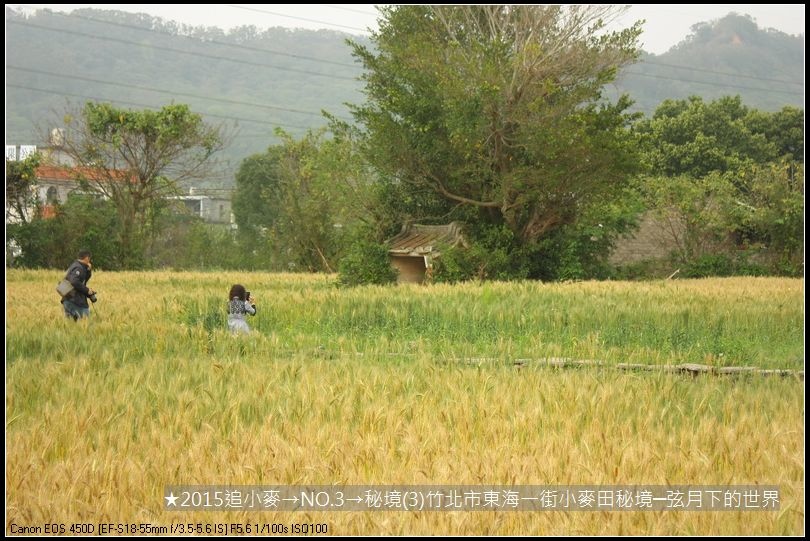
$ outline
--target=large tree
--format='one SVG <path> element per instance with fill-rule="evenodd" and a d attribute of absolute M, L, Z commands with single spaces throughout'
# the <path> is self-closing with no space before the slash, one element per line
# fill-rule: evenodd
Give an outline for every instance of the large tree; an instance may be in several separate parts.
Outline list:
<path fill-rule="evenodd" d="M 276 134 L 283 140 L 283 144 L 270 147 L 266 153 L 252 156 L 244 161 L 236 176 L 237 187 L 233 200 L 233 210 L 241 232 L 253 242 L 267 242 L 275 256 L 277 266 L 301 268 L 313 271 L 334 271 L 344 246 L 344 241 L 358 225 L 367 220 L 366 187 L 362 161 L 355 156 L 352 141 L 341 133 L 325 139 L 325 131 L 309 132 L 302 139 L 296 139 L 279 129 Z"/>
<path fill-rule="evenodd" d="M 157 110 L 137 111 L 117 108 L 107 103 L 88 102 L 80 112 L 66 117 L 67 130 L 61 146 L 76 165 L 73 169 L 79 180 L 111 200 L 117 211 L 120 222 L 119 264 L 126 267 L 139 265 L 146 244 L 156 231 L 158 210 L 166 205 L 166 197 L 177 194 L 184 184 L 209 178 L 212 173 L 212 155 L 223 146 L 224 140 L 221 128 L 205 124 L 200 115 L 192 112 L 186 104 L 169 105 Z"/>
<path fill-rule="evenodd" d="M 615 33 L 604 32 L 605 23 L 619 12 L 612 6 L 401 6 L 384 8 L 379 32 L 373 36 L 374 49 L 353 44 L 354 52 L 365 66 L 367 102 L 353 110 L 365 133 L 364 153 L 383 181 L 403 195 L 404 202 L 422 198 L 432 214 L 437 211 L 432 203 L 439 196 L 447 211 L 471 220 L 508 227 L 521 244 L 534 244 L 557 229 L 576 222 L 588 206 L 615 198 L 636 163 L 626 129 L 625 99 L 613 106 L 600 101 L 602 87 L 614 78 L 619 68 L 635 59 L 639 26 Z"/>
<path fill-rule="evenodd" d="M 281 204 L 281 194 L 280 163 L 283 156 L 283 146 L 271 146 L 265 153 L 252 155 L 243 160 L 235 176 L 236 188 L 232 196 L 232 208 L 237 226 L 241 235 L 253 242 L 270 228 L 272 228 L 277 218 L 282 211 Z"/>

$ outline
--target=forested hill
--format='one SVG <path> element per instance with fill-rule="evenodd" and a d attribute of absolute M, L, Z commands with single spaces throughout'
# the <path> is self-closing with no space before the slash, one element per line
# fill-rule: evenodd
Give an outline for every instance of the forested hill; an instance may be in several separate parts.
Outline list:
<path fill-rule="evenodd" d="M 117 105 L 136 108 L 158 107 L 172 102 L 187 103 L 211 122 L 228 124 L 235 136 L 226 154 L 232 172 L 244 158 L 278 141 L 272 134 L 277 125 L 297 136 L 307 128 L 325 125 L 322 109 L 348 119 L 345 102 L 357 103 L 363 100 L 360 66 L 353 60 L 343 32 L 242 27 L 226 33 L 218 28 L 191 27 L 147 15 L 85 8 L 68 15 L 42 10 L 27 16 L 6 7 L 6 144 L 44 144 L 39 134 L 63 117 L 68 99 L 75 106 L 89 99 L 111 101 Z M 803 64 L 804 38 L 761 29 L 747 17 L 730 15 L 718 21 L 695 26 L 693 34 L 665 55 L 645 55 L 643 61 L 628 68 L 614 87 L 631 94 L 640 110 L 650 113 L 662 100 L 697 94 L 709 99 L 728 94 L 741 94 L 746 105 L 772 111 L 787 105 L 803 105 Z"/>
<path fill-rule="evenodd" d="M 261 32 L 254 27 L 242 27 L 227 33 L 217 28 L 190 27 L 147 15 L 85 8 L 68 15 L 41 10 L 27 17 L 6 8 L 6 144 L 42 144 L 41 129 L 63 117 L 67 99 L 76 106 L 90 99 L 110 101 L 123 107 L 152 108 L 172 103 L 186 103 L 212 123 L 226 123 L 235 136 L 227 152 L 232 171 L 248 155 L 262 151 L 279 140 L 273 135 L 276 126 L 298 136 L 308 128 L 326 125 L 322 110 L 350 119 L 343 102 L 358 102 L 362 99 L 359 67 L 344 40 L 351 36 L 337 31 L 272 28 Z"/>
<path fill-rule="evenodd" d="M 804 107 L 804 36 L 796 37 L 771 29 L 762 29 L 748 16 L 731 14 L 711 23 L 701 23 L 692 27 L 692 33 L 678 45 L 661 55 L 644 54 L 640 62 L 624 70 L 616 86 L 623 92 L 629 93 L 636 102 L 637 108 L 649 114 L 666 98 L 682 99 L 692 95 L 700 95 L 707 101 L 726 95 L 740 94 L 745 105 L 768 111 L 776 111 L 787 105 Z"/>

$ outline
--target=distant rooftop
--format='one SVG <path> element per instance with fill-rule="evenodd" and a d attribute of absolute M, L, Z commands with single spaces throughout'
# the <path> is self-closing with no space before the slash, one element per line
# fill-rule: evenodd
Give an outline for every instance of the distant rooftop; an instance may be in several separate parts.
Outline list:
<path fill-rule="evenodd" d="M 42 180 L 75 182 L 80 178 L 93 181 L 100 180 L 105 180 L 108 178 L 103 172 L 98 169 L 87 167 L 70 167 L 46 165 L 37 166 L 35 173 L 37 178 Z M 126 171 L 117 171 L 115 176 L 122 180 L 126 177 Z"/>
<path fill-rule="evenodd" d="M 437 251 L 441 245 L 448 246 L 467 245 L 462 235 L 462 227 L 457 221 L 446 225 L 426 225 L 414 224 L 403 227 L 402 231 L 389 241 L 390 248 L 389 253 L 393 255 L 423 255 Z"/>

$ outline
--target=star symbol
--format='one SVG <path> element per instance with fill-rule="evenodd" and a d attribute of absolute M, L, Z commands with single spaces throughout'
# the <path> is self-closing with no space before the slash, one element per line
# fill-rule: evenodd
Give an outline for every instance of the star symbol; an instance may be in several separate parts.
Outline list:
<path fill-rule="evenodd" d="M 167 506 L 176 506 L 176 501 L 179 497 L 173 495 L 173 491 L 172 493 L 171 491 L 169 496 L 164 496 L 167 501 Z"/>

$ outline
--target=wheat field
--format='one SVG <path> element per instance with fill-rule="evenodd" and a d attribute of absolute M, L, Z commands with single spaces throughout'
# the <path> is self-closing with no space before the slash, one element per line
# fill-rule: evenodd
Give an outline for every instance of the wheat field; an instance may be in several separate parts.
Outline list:
<path fill-rule="evenodd" d="M 90 283 L 100 294 L 91 319 L 77 323 L 63 319 L 54 288 L 62 272 L 11 270 L 6 278 L 6 534 L 46 524 L 152 524 L 151 534 L 178 523 L 328 524 L 328 534 L 571 535 L 804 535 L 804 384 L 800 377 L 691 377 L 657 372 L 624 373 L 609 368 L 612 363 L 672 364 L 692 362 L 721 366 L 804 369 L 802 280 L 755 278 L 659 282 L 501 283 L 339 289 L 333 276 L 247 273 L 95 273 Z M 779 485 L 780 511 L 666 512 L 323 512 L 165 511 L 164 486 L 181 485 L 586 485 Z M 252 336 L 235 338 L 225 331 L 225 300 L 232 283 L 243 283 L 259 301 Z M 558 370 L 531 363 L 515 366 L 512 360 L 550 357 L 604 360 L 606 367 Z"/>

